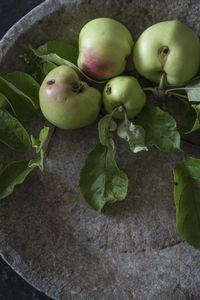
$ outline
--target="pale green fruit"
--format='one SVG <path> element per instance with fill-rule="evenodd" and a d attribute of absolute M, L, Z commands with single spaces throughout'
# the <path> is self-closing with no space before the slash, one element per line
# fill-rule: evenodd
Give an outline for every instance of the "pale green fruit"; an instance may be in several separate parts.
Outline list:
<path fill-rule="evenodd" d="M 183 84 L 195 76 L 199 68 L 200 60 L 200 42 L 197 36 L 190 28 L 178 21 L 167 21 L 158 23 L 146 29 L 139 37 L 135 45 L 133 53 L 134 64 L 138 72 L 143 76 L 151 81 L 158 83 L 164 71 L 166 74 L 166 83 L 169 85 L 178 85 Z"/>
<path fill-rule="evenodd" d="M 98 18 L 89 22 L 84 26 L 80 32 L 79 37 L 79 50 L 78 65 L 85 73 L 91 77 L 96 79 L 101 80 L 107 79 L 118 75 L 124 71 L 127 62 L 127 58 L 131 53 L 133 46 L 133 42 L 132 37 L 130 33 L 126 27 L 117 21 L 113 19 L 109 18 Z"/>
<path fill-rule="evenodd" d="M 71 129 L 80 128 L 88 125 L 95 121 L 99 113 L 101 105 L 101 96 L 100 92 L 96 89 L 88 86 L 88 84 L 79 80 L 79 78 L 75 71 L 71 68 L 66 66 L 59 66 L 51 71 L 46 77 L 41 85 L 39 93 L 40 105 L 41 110 L 45 118 L 51 123 L 60 128 L 65 129 Z"/>
<path fill-rule="evenodd" d="M 129 76 L 119 76 L 110 80 L 106 85 L 103 92 L 103 104 L 106 111 L 110 113 L 117 107 L 121 105 L 125 108 L 128 118 L 130 119 L 136 116 L 141 111 L 145 104 L 146 100 L 146 95 L 139 84 L 136 78 Z M 124 118 L 124 113 L 119 109 L 114 112 L 113 117 L 120 119 Z"/>

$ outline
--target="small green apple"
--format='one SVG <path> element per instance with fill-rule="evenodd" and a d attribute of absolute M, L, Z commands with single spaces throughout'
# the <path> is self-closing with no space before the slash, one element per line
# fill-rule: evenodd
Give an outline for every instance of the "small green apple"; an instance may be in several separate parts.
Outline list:
<path fill-rule="evenodd" d="M 79 50 L 78 65 L 83 71 L 85 73 L 95 79 L 102 80 L 110 78 L 120 74 L 124 71 L 127 62 L 127 58 L 131 53 L 133 46 L 133 42 L 132 37 L 130 33 L 126 27 L 117 21 L 113 19 L 109 18 L 98 18 L 89 22 L 84 26 L 80 32 L 79 37 Z"/>
<path fill-rule="evenodd" d="M 101 104 L 101 96 L 100 92 L 96 89 L 88 86 L 87 83 L 80 81 L 78 76 L 75 71 L 71 68 L 66 66 L 59 66 L 54 69 L 47 75 L 42 84 L 39 91 L 40 107 L 43 114 L 48 121 L 58 127 L 64 129 L 71 129 L 80 128 L 88 125 L 94 121 L 97 117 L 99 113 Z"/>
<path fill-rule="evenodd" d="M 125 108 L 128 118 L 130 119 L 136 116 L 142 109 L 145 104 L 146 100 L 146 95 L 141 87 L 138 82 L 137 79 L 131 76 L 119 76 L 110 80 L 106 85 L 103 92 L 103 104 L 106 111 L 110 114 L 116 107 L 120 108 L 114 112 L 113 117 L 120 119 L 124 118 L 123 110 L 122 112 L 120 106 Z"/>
<path fill-rule="evenodd" d="M 178 21 L 165 21 L 153 25 L 145 30 L 136 41 L 133 53 L 134 64 L 138 72 L 143 76 L 151 81 L 158 83 L 160 80 L 163 73 L 166 74 L 166 84 L 171 85 L 179 85 L 183 84 L 195 76 L 199 68 L 200 60 L 200 42 L 197 36 L 190 28 Z"/>

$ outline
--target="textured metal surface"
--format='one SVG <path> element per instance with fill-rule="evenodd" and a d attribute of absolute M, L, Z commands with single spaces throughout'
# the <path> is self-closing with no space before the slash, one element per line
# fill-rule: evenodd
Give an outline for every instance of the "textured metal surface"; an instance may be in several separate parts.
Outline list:
<path fill-rule="evenodd" d="M 200 157 L 199 147 L 186 142 L 181 143 L 185 153 L 174 154 L 162 153 L 155 149 L 134 155 L 118 140 L 118 149 L 117 160 L 119 165 L 129 176 L 129 188 L 127 200 L 105 207 L 101 218 L 86 204 L 80 194 L 78 186 L 79 172 L 84 162 L 84 158 L 97 141 L 97 122 L 86 128 L 73 131 L 52 130 L 52 137 L 47 149 L 45 163 L 45 172 L 41 173 L 37 170 L 28 177 L 24 185 L 18 186 L 12 196 L 0 202 L 0 252 L 10 265 L 33 285 L 55 299 L 119 300 L 140 299 L 200 299 L 200 253 L 181 239 L 176 230 L 175 221 L 175 207 L 173 199 L 173 180 L 172 169 L 173 165 L 188 156 Z M 34 47 L 48 40 L 65 40 L 76 45 L 80 28 L 89 20 L 99 16 L 110 16 L 122 22 L 130 29 L 134 39 L 148 26 L 161 20 L 178 19 L 189 25 L 199 34 L 199 1 L 173 1 L 161 2 L 156 0 L 139 2 L 133 1 L 48 1 L 34 10 L 11 30 L 0 44 L 1 69 L 10 71 L 23 67 L 16 56 L 24 51 L 30 42 Z M 4 163 L 21 156 L 1 145 L 0 159 Z M 29 127 L 30 132 L 38 132 L 45 122 L 37 118 Z"/>

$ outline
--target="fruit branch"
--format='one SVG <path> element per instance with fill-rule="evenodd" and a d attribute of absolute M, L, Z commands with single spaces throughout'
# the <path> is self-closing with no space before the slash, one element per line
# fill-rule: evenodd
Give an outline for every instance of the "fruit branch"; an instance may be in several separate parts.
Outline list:
<path fill-rule="evenodd" d="M 165 91 L 166 93 L 175 91 L 179 91 L 177 90 L 182 91 L 180 90 L 185 91 L 189 89 L 190 88 L 182 87 L 176 87 L 178 88 L 174 88 L 168 89 Z"/>
<path fill-rule="evenodd" d="M 180 93 L 170 92 L 166 93 L 165 91 L 165 94 L 169 95 L 176 96 L 186 99 L 187 99 L 189 98 L 185 95 L 179 94 Z"/>

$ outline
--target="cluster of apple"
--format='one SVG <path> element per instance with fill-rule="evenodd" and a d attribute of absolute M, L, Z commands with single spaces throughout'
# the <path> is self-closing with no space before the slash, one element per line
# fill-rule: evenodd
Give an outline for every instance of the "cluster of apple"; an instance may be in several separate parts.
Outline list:
<path fill-rule="evenodd" d="M 133 118 L 141 111 L 146 101 L 146 95 L 136 79 L 132 76 L 119 76 L 125 69 L 128 58 L 133 50 L 133 58 L 134 65 L 139 74 L 153 82 L 168 85 L 181 85 L 195 76 L 199 69 L 200 61 L 200 41 L 194 32 L 189 28 L 183 24 L 177 21 L 167 21 L 158 23 L 150 27 L 143 32 L 137 40 L 133 49 L 133 40 L 131 34 L 125 26 L 115 20 L 108 18 L 97 18 L 87 23 L 82 29 L 79 36 L 79 48 L 78 67 L 87 75 L 96 80 L 107 80 L 111 78 L 107 83 L 104 89 L 102 98 L 100 92 L 86 83 L 81 81 L 75 71 L 71 68 L 67 66 L 60 66 L 54 69 L 47 75 L 42 84 L 40 90 L 40 105 L 42 112 L 48 121 L 60 128 L 67 129 L 71 129 L 80 128 L 88 125 L 96 119 L 100 111 L 102 99 L 105 110 L 110 113 L 114 110 L 113 116 L 117 118 L 124 118 L 123 110 L 124 108 L 128 118 Z"/>

